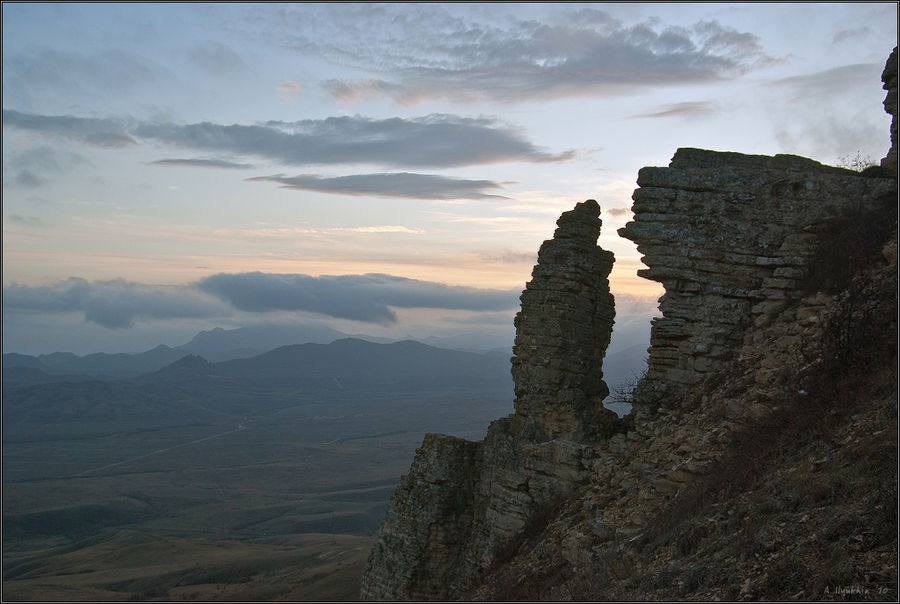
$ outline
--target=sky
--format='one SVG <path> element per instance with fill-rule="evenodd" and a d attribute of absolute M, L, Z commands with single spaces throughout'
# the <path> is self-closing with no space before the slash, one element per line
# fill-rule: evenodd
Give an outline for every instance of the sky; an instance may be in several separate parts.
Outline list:
<path fill-rule="evenodd" d="M 511 338 L 512 320 L 542 242 L 552 236 L 558 214 L 591 197 L 601 203 L 603 225 L 599 244 L 617 257 L 610 281 L 620 317 L 653 313 L 661 286 L 636 276 L 641 254 L 615 232 L 631 219 L 631 197 L 641 166 L 666 166 L 679 146 L 759 154 L 792 153 L 830 164 L 882 158 L 891 144 L 880 74 L 897 38 L 897 3 L 507 3 L 275 3 L 61 3 L 3 3 L 2 8 L 3 352 L 139 352 L 159 344 L 180 345 L 200 330 L 268 323 L 316 323 L 355 333 L 401 338 L 470 333 Z"/>

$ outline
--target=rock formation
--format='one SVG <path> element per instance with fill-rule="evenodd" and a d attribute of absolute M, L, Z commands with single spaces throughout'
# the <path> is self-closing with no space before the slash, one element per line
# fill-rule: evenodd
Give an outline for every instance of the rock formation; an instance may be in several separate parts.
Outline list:
<path fill-rule="evenodd" d="M 619 418 L 601 405 L 609 390 L 602 379 L 602 359 L 609 342 L 615 309 L 607 278 L 614 260 L 612 253 L 597 246 L 601 223 L 597 201 L 587 200 L 561 216 L 553 239 L 543 243 L 531 279 L 521 297 L 522 310 L 515 319 L 516 335 L 512 365 L 516 396 L 514 415 L 492 422 L 484 441 L 476 443 L 430 433 L 419 448 L 409 474 L 404 476 L 393 498 L 363 578 L 362 597 L 368 599 L 444 599 L 464 593 L 484 571 L 499 560 L 528 522 L 558 499 L 571 494 L 585 479 L 591 462 L 587 442 L 615 430 Z"/>
<path fill-rule="evenodd" d="M 599 207 L 596 201 L 588 199 L 560 217 L 554 237 L 541 246 L 532 278 L 521 296 L 521 310 L 515 318 L 516 333 L 512 371 L 516 390 L 515 413 L 531 424 L 532 440 L 582 440 L 598 433 L 598 427 L 616 416 L 601 405 L 609 390 L 603 381 L 602 360 L 609 343 L 614 317 L 614 303 L 607 280 L 614 261 L 613 254 L 595 245 L 600 231 Z"/>
<path fill-rule="evenodd" d="M 659 317 L 652 325 L 648 372 L 633 392 L 633 416 L 621 422 L 603 410 L 602 361 L 615 314 L 607 280 L 613 255 L 596 246 L 600 225 L 597 202 L 587 201 L 560 217 L 554 239 L 543 243 L 532 279 L 521 296 L 513 361 L 517 412 L 492 423 L 482 443 L 429 434 L 394 496 L 363 578 L 364 599 L 604 599 L 819 599 L 846 579 L 872 581 L 881 597 L 896 599 L 896 388 L 897 194 L 896 121 L 893 117 L 891 150 L 879 169 L 854 172 L 790 155 L 758 156 L 679 148 L 668 167 L 642 168 L 633 197 L 634 219 L 618 232 L 637 244 L 647 268 L 640 275 L 664 284 Z M 896 117 L 897 55 L 895 48 L 883 75 L 887 111 Z M 836 514 L 842 518 L 846 537 L 834 529 Z"/>
<path fill-rule="evenodd" d="M 859 213 L 879 214 L 896 199 L 896 181 L 888 178 L 862 178 L 858 172 L 826 166 L 805 158 L 786 155 L 770 157 L 679 148 L 668 168 L 642 168 L 637 179 L 640 187 L 634 193 L 634 220 L 618 231 L 621 236 L 635 242 L 648 268 L 638 273 L 663 284 L 666 293 L 659 302 L 663 317 L 653 321 L 648 373 L 636 393 L 635 419 L 641 419 L 660 405 L 677 406 L 686 389 L 733 361 L 745 339 L 763 331 L 772 318 L 812 289 L 827 287 L 827 275 L 811 275 L 808 267 L 825 246 L 834 245 L 825 235 L 832 234 L 827 225 L 836 217 Z"/>

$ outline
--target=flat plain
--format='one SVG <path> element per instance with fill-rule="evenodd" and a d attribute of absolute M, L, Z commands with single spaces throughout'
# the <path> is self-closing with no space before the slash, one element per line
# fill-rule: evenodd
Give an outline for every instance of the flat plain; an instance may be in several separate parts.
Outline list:
<path fill-rule="evenodd" d="M 396 381 L 392 387 L 389 375 L 379 370 L 378 380 L 327 379 L 316 382 L 272 379 L 268 384 L 224 380 L 220 389 L 215 371 L 200 376 L 168 369 L 151 379 L 4 384 L 3 463 L 3 600 L 355 600 L 362 568 L 393 491 L 426 432 L 440 432 L 480 440 L 490 421 L 512 412 L 512 385 L 501 360 L 493 359 L 500 371 L 497 380 L 458 379 L 455 384 Z"/>

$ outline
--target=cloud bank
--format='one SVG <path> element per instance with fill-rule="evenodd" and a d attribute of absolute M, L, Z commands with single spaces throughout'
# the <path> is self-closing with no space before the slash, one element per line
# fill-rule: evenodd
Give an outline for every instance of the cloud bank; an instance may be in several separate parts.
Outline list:
<path fill-rule="evenodd" d="M 660 28 L 654 20 L 628 26 L 601 10 L 587 7 L 546 22 L 510 18 L 478 21 L 470 17 L 432 10 L 420 12 L 404 8 L 403 15 L 389 8 L 380 11 L 359 9 L 353 16 L 358 28 L 366 27 L 365 45 L 351 40 L 339 47 L 303 33 L 303 27 L 285 36 L 292 48 L 313 51 L 383 73 L 389 77 L 358 80 L 335 79 L 324 82 L 324 89 L 341 101 L 354 102 L 368 96 L 386 96 L 405 106 L 432 99 L 465 102 L 491 101 L 509 103 L 591 95 L 615 95 L 667 84 L 700 83 L 734 77 L 771 60 L 762 50 L 756 35 L 724 26 L 715 20 L 698 22 L 689 27 L 672 26 Z"/>
<path fill-rule="evenodd" d="M 517 161 L 540 163 L 565 161 L 574 157 L 574 151 L 551 153 L 530 143 L 516 130 L 492 118 L 467 118 L 444 114 L 433 114 L 418 118 L 369 119 L 358 115 L 292 122 L 272 121 L 254 125 L 202 123 L 183 125 L 166 122 L 145 122 L 32 114 L 3 109 L 4 126 L 72 140 L 92 146 L 119 147 L 147 141 L 230 156 L 251 156 L 289 165 L 326 165 L 371 164 L 417 168 L 430 167 L 445 168 Z M 262 176 L 247 180 L 275 182 L 291 189 L 350 195 L 428 199 L 505 199 L 484 191 L 501 187 L 499 183 L 487 180 L 470 180 L 433 175 L 402 172 L 329 177 L 307 174 L 290 177 L 282 175 Z M 150 163 L 158 166 L 236 169 L 251 169 L 253 164 L 214 158 L 165 158 Z M 21 168 L 10 182 L 27 187 L 39 186 L 46 181 L 32 170 Z"/>
<path fill-rule="evenodd" d="M 34 132 L 66 138 L 92 146 L 117 148 L 132 145 L 138 143 L 128 133 L 122 121 L 113 119 L 86 118 L 69 116 L 53 116 L 33 114 L 4 109 L 2 113 L 3 125 Z"/>
<path fill-rule="evenodd" d="M 127 122 L 123 120 L 41 115 L 3 109 L 4 126 L 72 140 L 92 146 L 119 147 L 147 141 L 230 156 L 251 156 L 289 165 L 332 165 L 365 164 L 419 168 L 428 167 L 446 168 L 516 161 L 539 163 L 567 161 L 575 156 L 574 151 L 551 153 L 530 143 L 516 130 L 492 118 L 465 118 L 441 113 L 417 118 L 372 119 L 359 116 L 290 122 L 272 121 L 254 125 L 202 123 L 184 125 L 165 122 Z M 247 180 L 275 182 L 291 189 L 350 195 L 428 199 L 504 199 L 485 190 L 500 188 L 500 183 L 487 180 L 470 180 L 433 175 L 402 172 L 329 177 L 307 174 L 290 177 L 282 175 L 262 176 Z M 150 163 L 158 166 L 236 169 L 251 169 L 253 164 L 214 158 L 165 158 Z M 39 187 L 45 180 L 33 170 L 21 168 L 10 181 L 25 187 Z"/>
<path fill-rule="evenodd" d="M 872 81 L 879 81 L 883 66 L 875 63 L 861 63 L 841 66 L 813 73 L 779 79 L 771 83 L 771 86 L 778 87 L 792 91 L 799 97 L 812 96 L 830 96 L 844 94 L 870 85 Z"/>
<path fill-rule="evenodd" d="M 249 169 L 255 167 L 251 164 L 246 164 L 233 162 L 225 160 L 211 159 L 184 159 L 173 158 L 158 160 L 151 162 L 151 165 L 158 165 L 168 167 L 190 167 L 213 168 L 240 169 Z"/>
<path fill-rule="evenodd" d="M 279 183 L 283 188 L 349 195 L 442 200 L 451 199 L 507 199 L 506 197 L 484 193 L 485 189 L 500 188 L 501 184 L 487 180 L 470 180 L 423 174 L 403 173 L 378 173 L 333 177 L 325 177 L 314 175 L 301 175 L 293 177 L 278 175 L 248 178 L 247 181 L 262 181 Z"/>
<path fill-rule="evenodd" d="M 137 319 L 147 318 L 158 319 L 201 318 L 221 316 L 228 314 L 228 309 L 217 300 L 213 299 L 190 287 L 178 286 L 151 286 L 126 281 L 122 279 L 91 282 L 75 277 L 47 286 L 26 286 L 12 285 L 3 287 L 3 303 L 5 308 L 32 311 L 59 312 L 82 312 L 86 321 L 111 329 L 132 327 Z"/>
<path fill-rule="evenodd" d="M 15 284 L 3 287 L 4 310 L 52 313 L 83 313 L 85 321 L 111 329 L 131 328 L 140 319 L 179 319 L 225 317 L 240 311 L 251 313 L 264 313 L 276 311 L 300 311 L 369 323 L 392 324 L 398 320 L 392 308 L 426 308 L 479 311 L 511 310 L 518 306 L 519 290 L 480 289 L 418 280 L 383 274 L 373 274 L 314 277 L 302 274 L 251 273 L 219 273 L 185 286 L 166 286 L 139 284 L 121 279 L 93 282 L 75 277 L 46 286 L 24 286 Z"/>
<path fill-rule="evenodd" d="M 694 117 L 704 115 L 713 111 L 713 103 L 706 101 L 698 101 L 694 102 L 685 102 L 668 104 L 660 107 L 658 111 L 642 114 L 631 116 L 637 118 L 657 118 L 680 117 Z"/>
<path fill-rule="evenodd" d="M 186 125 L 141 122 L 132 130 L 135 136 L 184 147 L 213 151 L 260 156 L 289 165 L 375 163 L 391 166 L 424 167 L 453 167 L 511 161 L 552 162 L 570 159 L 575 152 L 553 154 L 540 149 L 523 138 L 521 134 L 491 118 L 467 118 L 443 114 L 434 114 L 418 118 L 373 119 L 360 116 L 331 117 L 319 120 L 303 120 L 294 122 L 270 121 L 255 125 L 223 125 L 206 122 Z"/>
<path fill-rule="evenodd" d="M 227 302 L 237 309 L 250 312 L 285 311 L 308 311 L 351 320 L 388 324 L 396 322 L 396 314 L 388 307 L 407 308 L 435 308 L 482 311 L 504 310 L 517 307 L 520 290 L 491 290 L 449 285 L 382 274 L 374 274 L 312 277 L 300 274 L 273 274 L 252 272 L 246 273 L 213 275 L 197 282 L 198 288 Z"/>
<path fill-rule="evenodd" d="M 201 123 L 183 125 L 166 122 L 127 122 L 123 120 L 33 114 L 3 109 L 4 126 L 70 139 L 93 146 L 114 147 L 137 144 L 139 138 L 180 147 L 227 154 L 252 155 L 290 165 L 332 165 L 374 163 L 391 166 L 445 168 L 513 161 L 541 163 L 563 161 L 574 158 L 574 150 L 553 154 L 537 147 L 528 141 L 517 131 L 493 118 L 467 118 L 444 114 L 434 114 L 418 118 L 373 119 L 359 116 L 336 117 L 292 122 L 272 121 L 254 125 Z"/>

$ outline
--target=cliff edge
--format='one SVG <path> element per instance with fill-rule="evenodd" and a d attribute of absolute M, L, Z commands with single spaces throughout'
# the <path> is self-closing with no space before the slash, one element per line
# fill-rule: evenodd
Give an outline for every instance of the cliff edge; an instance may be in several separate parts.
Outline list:
<path fill-rule="evenodd" d="M 516 396 L 514 414 L 491 423 L 484 441 L 474 442 L 436 434 L 427 434 L 409 471 L 392 497 L 388 514 L 372 551 L 362 584 L 362 598 L 383 600 L 444 599 L 463 596 L 487 570 L 505 560 L 511 548 L 531 520 L 561 498 L 572 495 L 586 480 L 592 452 L 590 443 L 620 425 L 616 414 L 601 406 L 608 389 L 602 378 L 602 360 L 610 339 L 615 312 L 607 278 L 614 261 L 612 253 L 597 246 L 601 225 L 599 204 L 588 199 L 560 217 L 554 238 L 543 243 L 531 279 L 521 297 L 522 310 L 515 319 L 516 335 L 512 365 Z"/>
<path fill-rule="evenodd" d="M 517 320 L 512 369 L 516 387 L 516 413 L 492 423 L 483 442 L 429 434 L 394 496 L 363 578 L 362 598 L 379 600 L 842 599 L 897 599 L 897 167 L 896 144 L 897 54 L 894 48 L 883 75 L 893 145 L 880 166 L 857 173 L 792 155 L 759 156 L 679 148 L 668 167 L 642 168 L 633 198 L 634 219 L 618 232 L 636 243 L 648 268 L 640 274 L 665 286 L 659 317 L 652 324 L 648 371 L 633 392 L 633 414 L 621 420 L 603 408 L 602 361 L 614 321 L 614 302 L 607 286 L 613 255 L 597 246 L 600 207 L 590 199 L 561 216 L 554 238 L 543 244 Z"/>

